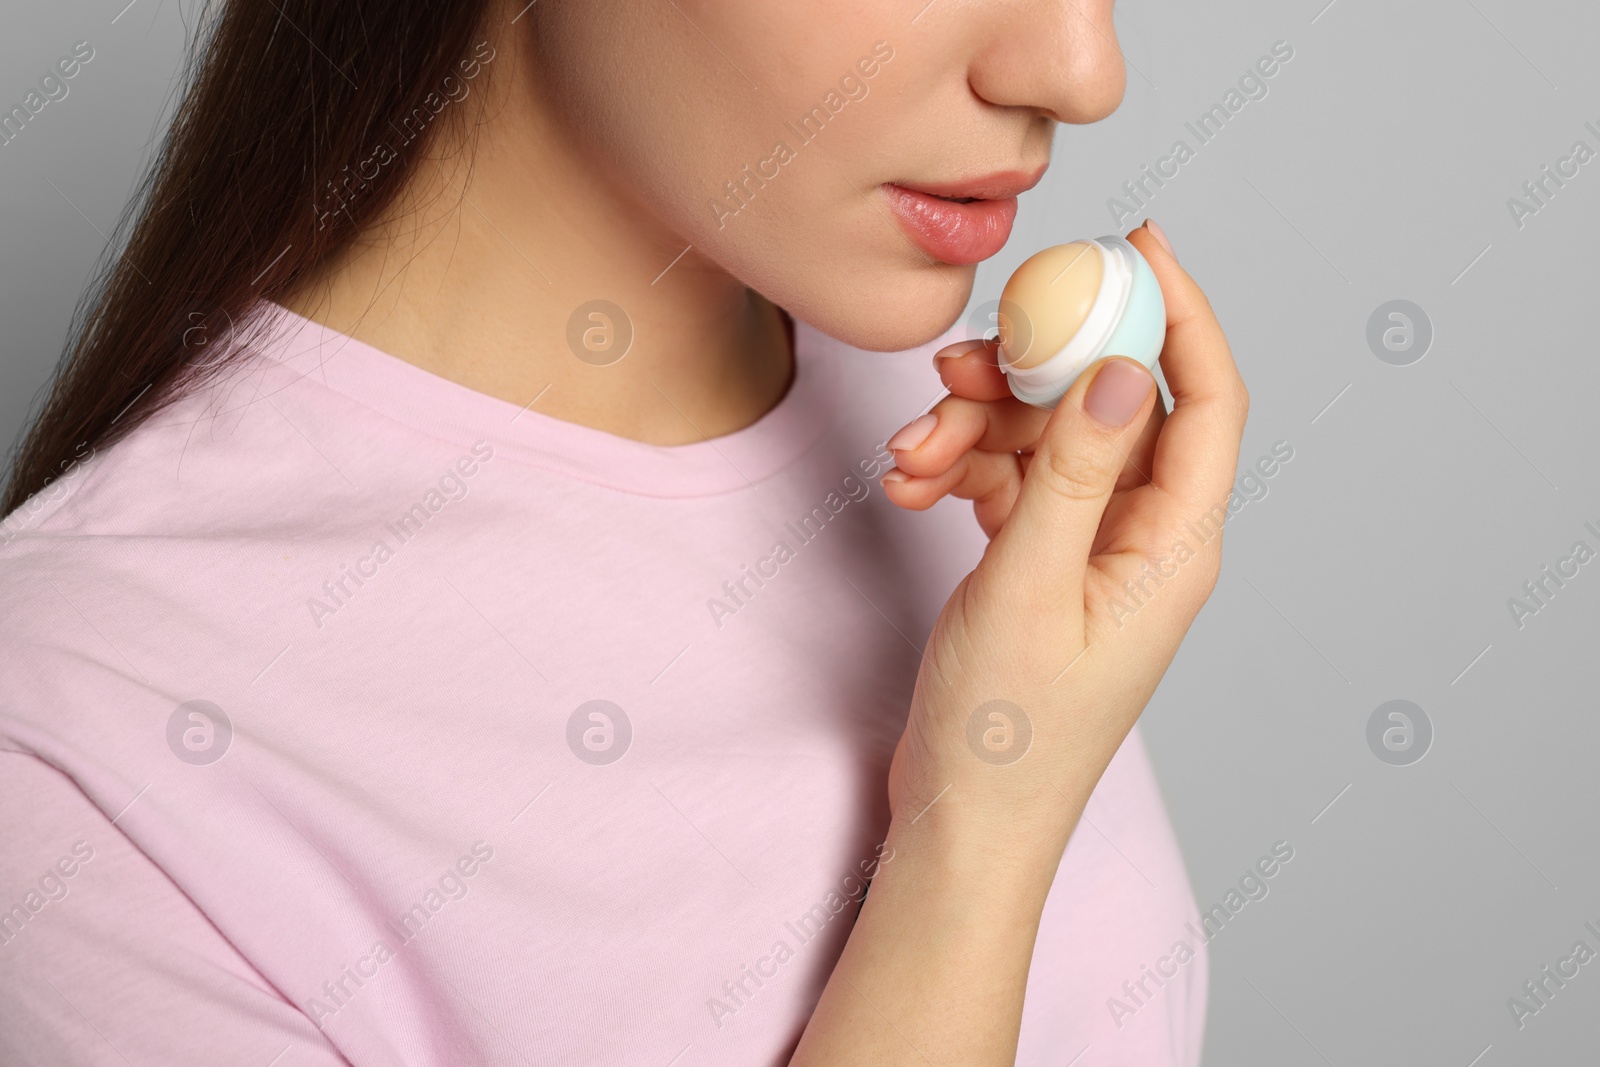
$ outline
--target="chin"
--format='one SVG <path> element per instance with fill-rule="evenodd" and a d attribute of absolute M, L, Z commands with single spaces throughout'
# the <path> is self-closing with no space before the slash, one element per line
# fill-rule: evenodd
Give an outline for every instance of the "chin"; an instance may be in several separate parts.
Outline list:
<path fill-rule="evenodd" d="M 796 318 L 843 343 L 866 351 L 897 352 L 920 347 L 940 337 L 959 319 L 971 295 L 976 269 L 974 265 L 921 265 L 842 280 L 844 284 L 823 293 L 792 294 L 788 301 L 776 296 L 775 301 Z"/>

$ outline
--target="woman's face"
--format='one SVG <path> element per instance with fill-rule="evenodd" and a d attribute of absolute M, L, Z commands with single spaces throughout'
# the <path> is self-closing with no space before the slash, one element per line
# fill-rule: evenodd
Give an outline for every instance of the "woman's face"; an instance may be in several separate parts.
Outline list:
<path fill-rule="evenodd" d="M 968 300 L 975 265 L 1005 244 L 1017 194 L 1038 181 L 1047 165 L 1055 122 L 1087 123 L 1109 115 L 1121 100 L 1126 78 L 1108 0 L 594 0 L 559 4 L 545 0 L 531 20 L 544 103 L 603 175 L 697 251 L 796 316 L 858 347 L 890 351 L 920 345 L 948 328 Z M 942 198 L 978 198 L 965 206 Z"/>

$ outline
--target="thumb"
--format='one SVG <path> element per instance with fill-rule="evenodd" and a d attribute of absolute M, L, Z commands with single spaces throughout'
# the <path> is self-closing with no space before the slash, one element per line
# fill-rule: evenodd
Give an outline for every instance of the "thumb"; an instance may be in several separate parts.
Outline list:
<path fill-rule="evenodd" d="M 1141 363 L 1122 357 L 1107 357 L 1079 377 L 1052 413 L 1036 446 L 1014 508 L 991 547 L 995 577 L 1028 601 L 1043 597 L 1051 604 L 1082 605 L 1087 564 L 1103 513 L 1131 449 L 1153 410 L 1154 378 Z"/>

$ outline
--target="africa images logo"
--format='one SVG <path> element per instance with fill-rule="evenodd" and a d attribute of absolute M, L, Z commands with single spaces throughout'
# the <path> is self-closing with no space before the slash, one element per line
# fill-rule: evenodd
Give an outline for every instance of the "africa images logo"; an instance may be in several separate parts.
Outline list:
<path fill-rule="evenodd" d="M 758 192 L 782 173 L 782 168 L 798 158 L 797 148 L 805 146 L 818 138 L 828 123 L 841 113 L 849 103 L 864 100 L 870 92 L 868 82 L 896 55 L 893 47 L 884 41 L 876 41 L 870 55 L 861 57 L 852 69 L 841 76 L 835 89 L 829 89 L 820 101 L 794 121 L 784 122 L 785 133 L 793 135 L 795 147 L 791 147 L 787 138 L 777 140 L 767 156 L 754 165 L 744 164 L 737 179 L 725 181 L 719 199 L 707 199 L 708 206 L 720 230 L 726 225 L 726 220 L 751 205 Z"/>
<path fill-rule="evenodd" d="M 471 454 L 459 457 L 416 502 L 382 525 L 387 536 L 376 539 L 367 553 L 358 557 L 353 566 L 341 563 L 340 574 L 323 582 L 322 595 L 306 597 L 306 606 L 314 626 L 320 630 L 327 619 L 349 604 L 365 584 L 380 575 L 382 566 L 394 558 L 398 549 L 416 538 L 431 519 L 449 506 L 463 500 L 470 492 L 469 482 L 494 456 L 493 446 L 481 440 L 472 445 Z"/>
<path fill-rule="evenodd" d="M 470 83 L 497 54 L 485 40 L 475 46 L 472 56 L 459 61 L 460 78 L 453 74 L 445 76 L 438 91 L 429 91 L 401 121 L 400 126 L 389 125 L 397 136 L 388 141 L 377 141 L 369 156 L 355 164 L 354 171 L 347 163 L 338 176 L 327 181 L 318 204 L 314 209 L 318 230 L 324 229 L 330 217 L 345 209 L 348 202 L 369 189 L 385 167 L 396 158 L 423 133 L 434 118 L 450 104 L 464 101 L 470 92 Z"/>
<path fill-rule="evenodd" d="M 38 90 L 30 89 L 23 98 L 22 103 L 0 112 L 0 148 L 8 145 L 51 103 L 63 101 L 71 91 L 67 82 L 81 72 L 82 67 L 95 57 L 95 51 L 88 41 L 79 41 L 72 46 L 70 55 L 62 57 L 38 79 Z"/>

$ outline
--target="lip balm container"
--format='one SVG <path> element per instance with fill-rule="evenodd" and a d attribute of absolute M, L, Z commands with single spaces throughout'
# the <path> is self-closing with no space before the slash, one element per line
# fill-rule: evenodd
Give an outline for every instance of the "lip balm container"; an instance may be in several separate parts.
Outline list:
<path fill-rule="evenodd" d="M 999 363 L 1016 398 L 1041 409 L 1053 409 L 1083 370 L 1105 355 L 1125 356 L 1153 369 L 1165 340 L 1166 312 L 1160 286 L 1147 262 L 1132 244 L 1119 236 L 1109 235 L 1051 247 L 1032 256 L 1017 268 L 1004 288 L 1000 303 Z"/>

